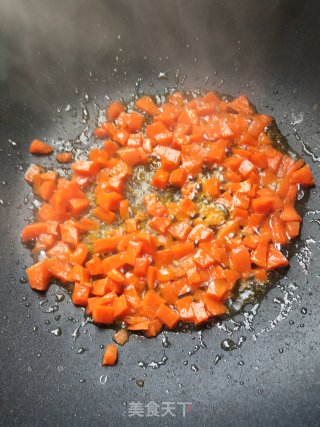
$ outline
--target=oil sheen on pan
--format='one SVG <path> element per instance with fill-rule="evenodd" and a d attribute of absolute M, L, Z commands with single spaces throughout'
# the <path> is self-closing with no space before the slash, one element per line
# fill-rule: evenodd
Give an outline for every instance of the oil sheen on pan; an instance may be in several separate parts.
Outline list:
<path fill-rule="evenodd" d="M 45 292 L 54 279 L 71 291 L 73 304 L 85 307 L 85 312 L 97 325 L 113 325 L 116 330 L 113 340 L 121 346 L 128 340 L 130 333 L 141 333 L 149 337 L 155 336 L 164 328 L 175 329 L 185 325 L 201 326 L 220 317 L 234 315 L 234 301 L 240 298 L 243 304 L 270 288 L 270 273 L 290 266 L 284 250 L 299 234 L 302 218 L 294 207 L 299 188 L 314 186 L 314 180 L 309 167 L 289 149 L 271 117 L 257 112 L 244 95 L 235 99 L 210 92 L 195 91 L 182 93 L 173 91 L 166 96 L 142 96 L 126 104 L 117 100 L 109 104 L 104 118 L 95 129 L 92 138 L 92 147 L 74 158 L 72 151 L 56 153 L 56 161 L 68 167 L 64 177 L 55 170 L 45 170 L 37 164 L 31 165 L 24 177 L 39 200 L 33 223 L 22 229 L 21 240 L 31 248 L 35 263 L 26 270 L 31 289 Z M 51 155 L 54 148 L 39 140 L 33 140 L 29 151 L 35 155 Z M 102 363 L 107 366 L 116 363 L 118 350 L 114 343 L 106 347 Z"/>

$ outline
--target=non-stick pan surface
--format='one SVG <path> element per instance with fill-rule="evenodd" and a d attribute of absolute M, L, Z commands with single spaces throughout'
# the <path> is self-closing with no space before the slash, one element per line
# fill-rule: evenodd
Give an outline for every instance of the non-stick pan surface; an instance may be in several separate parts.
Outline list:
<path fill-rule="evenodd" d="M 101 347 L 112 340 L 113 331 L 83 323 L 83 311 L 73 306 L 63 290 L 53 284 L 47 295 L 36 295 L 26 283 L 24 267 L 32 262 L 30 255 L 19 243 L 19 231 L 32 216 L 30 190 L 23 180 L 23 175 L 33 158 L 28 152 L 28 144 L 34 137 L 45 138 L 56 146 L 63 143 L 91 145 L 90 133 L 97 113 L 96 105 L 105 106 L 109 97 L 128 99 L 136 90 L 148 93 L 164 92 L 166 87 L 191 88 L 200 87 L 235 95 L 246 94 L 260 111 L 274 116 L 293 148 L 311 165 L 316 181 L 320 182 L 319 164 L 320 59 L 319 2 L 281 1 L 106 1 L 98 0 L 57 2 L 40 0 L 1 0 L 0 5 L 0 180 L 0 323 L 0 424 L 4 426 L 119 426 L 123 425 L 292 426 L 320 425 L 320 364 L 319 337 L 320 313 L 319 268 L 320 208 L 318 187 L 300 195 L 299 209 L 305 216 L 300 240 L 294 245 L 290 268 L 258 306 L 250 306 L 233 321 L 225 321 L 212 329 L 183 333 L 168 332 L 153 339 L 133 336 L 120 352 L 119 362 L 113 369 L 100 367 Z M 222 350 L 221 344 L 226 338 L 243 345 L 231 351 Z M 48 165 L 55 164 L 53 158 L 39 161 Z M 183 419 L 184 402 L 189 402 Z"/>

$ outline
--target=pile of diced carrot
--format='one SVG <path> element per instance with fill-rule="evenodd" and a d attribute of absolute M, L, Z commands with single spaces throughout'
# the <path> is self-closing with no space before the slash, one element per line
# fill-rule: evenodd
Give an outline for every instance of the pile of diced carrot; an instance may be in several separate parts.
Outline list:
<path fill-rule="evenodd" d="M 198 325 L 227 312 L 226 302 L 232 294 L 236 283 L 253 277 L 262 283 L 267 280 L 269 270 L 287 266 L 289 262 L 279 249 L 279 245 L 285 245 L 299 234 L 301 218 L 294 206 L 299 186 L 312 186 L 314 182 L 310 169 L 303 161 L 282 153 L 274 146 L 266 130 L 273 120 L 269 116 L 256 113 L 245 96 L 226 102 L 210 91 L 203 96 L 187 97 L 178 92 L 168 95 L 166 102 L 158 106 L 151 97 L 143 96 L 135 102 L 136 111 L 128 112 L 122 103 L 113 101 L 108 108 L 106 121 L 93 131 L 96 138 L 103 140 L 100 147 L 91 149 L 87 160 L 72 162 L 70 179 L 61 178 L 56 171 L 46 171 L 33 164 L 24 176 L 42 202 L 33 223 L 22 230 L 22 242 L 33 241 L 33 252 L 45 251 L 46 257 L 27 269 L 30 286 L 39 291 L 46 291 L 53 277 L 63 283 L 73 283 L 72 302 L 86 308 L 86 312 L 98 324 L 125 323 L 128 330 L 142 332 L 148 336 L 156 336 L 163 326 L 172 329 L 181 321 Z M 150 184 L 154 190 L 145 196 L 143 209 L 133 214 L 126 192 L 126 184 L 136 166 L 149 164 L 154 158 L 159 160 Z M 181 197 L 163 204 L 161 193 L 174 186 Z M 37 142 L 30 151 L 49 155 L 50 149 Z M 216 215 L 220 208 L 220 222 L 210 223 L 210 208 Z M 206 215 L 202 215 L 199 203 L 201 197 L 206 200 Z M 120 331 L 118 337 L 121 344 L 127 340 L 127 334 Z M 60 161 L 71 161 L 71 156 L 62 155 Z"/>

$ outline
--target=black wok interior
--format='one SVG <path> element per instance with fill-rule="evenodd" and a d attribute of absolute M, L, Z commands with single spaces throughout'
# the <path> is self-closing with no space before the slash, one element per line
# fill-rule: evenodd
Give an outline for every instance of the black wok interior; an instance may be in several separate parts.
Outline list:
<path fill-rule="evenodd" d="M 112 340 L 113 330 L 83 324 L 83 311 L 73 305 L 62 289 L 53 284 L 47 295 L 38 295 L 26 285 L 24 267 L 33 261 L 19 240 L 20 229 L 32 218 L 30 190 L 22 178 L 33 158 L 27 151 L 32 138 L 44 138 L 55 146 L 81 139 L 84 146 L 92 144 L 87 125 L 92 129 L 97 115 L 97 105 L 105 106 L 109 99 L 130 98 L 133 93 L 163 93 L 167 87 L 180 89 L 201 88 L 233 95 L 246 94 L 259 111 L 273 116 L 292 147 L 311 166 L 316 182 L 320 183 L 320 98 L 320 59 L 319 2 L 281 0 L 264 2 L 244 0 L 240 1 L 68 0 L 61 2 L 42 0 L 1 0 L 0 5 L 0 361 L 0 426 L 118 426 L 125 425 L 304 426 L 319 425 L 320 360 L 319 355 L 320 293 L 319 289 L 320 211 L 318 186 L 300 198 L 300 210 L 305 216 L 300 240 L 294 244 L 290 268 L 257 308 L 249 306 L 246 313 L 237 317 L 238 323 L 224 322 L 218 327 L 203 330 L 201 338 L 198 331 L 183 333 L 167 332 L 152 340 L 134 335 L 120 351 L 119 362 L 114 368 L 101 368 L 102 346 Z M 176 417 L 129 417 L 130 402 L 150 403 L 175 402 Z M 241 347 L 232 351 L 223 351 L 220 343 L 227 338 L 237 342 L 241 336 L 246 338 Z M 192 402 L 192 408 L 183 419 L 178 402 Z M 39 161 L 45 165 L 57 165 L 52 157 Z"/>

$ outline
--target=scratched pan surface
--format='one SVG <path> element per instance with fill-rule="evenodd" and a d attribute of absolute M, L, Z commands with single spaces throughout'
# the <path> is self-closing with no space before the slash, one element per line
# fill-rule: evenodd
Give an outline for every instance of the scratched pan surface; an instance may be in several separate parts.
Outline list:
<path fill-rule="evenodd" d="M 54 284 L 46 295 L 37 295 L 26 285 L 24 266 L 32 263 L 29 254 L 19 243 L 20 229 L 32 217 L 30 192 L 23 180 L 24 171 L 34 159 L 28 152 L 28 143 L 35 137 L 45 138 L 56 146 L 63 143 L 91 145 L 90 133 L 97 117 L 97 104 L 104 107 L 109 97 L 127 99 L 138 90 L 150 93 L 163 92 L 166 87 L 190 88 L 201 87 L 235 95 L 246 93 L 259 111 L 273 115 L 292 147 L 310 164 L 318 183 L 320 179 L 319 119 L 320 71 L 319 3 L 279 1 L 260 2 L 122 1 L 70 1 L 64 2 L 3 0 L 0 5 L 0 227 L 1 315 L 0 424 L 4 426 L 170 425 L 261 426 L 319 425 L 320 360 L 319 341 L 320 310 L 319 273 L 320 204 L 318 187 L 300 197 L 299 208 L 305 215 L 300 241 L 294 245 L 291 266 L 258 306 L 249 306 L 244 313 L 211 329 L 180 334 L 168 332 L 150 340 L 135 336 L 120 350 L 119 363 L 113 368 L 105 369 L 100 366 L 103 345 L 111 341 L 113 331 L 83 323 L 83 311 L 73 306 L 63 290 Z M 226 338 L 243 345 L 231 351 L 225 351 L 220 347 Z M 46 165 L 54 165 L 54 158 L 39 161 Z M 188 404 L 183 418 L 184 401 Z"/>

